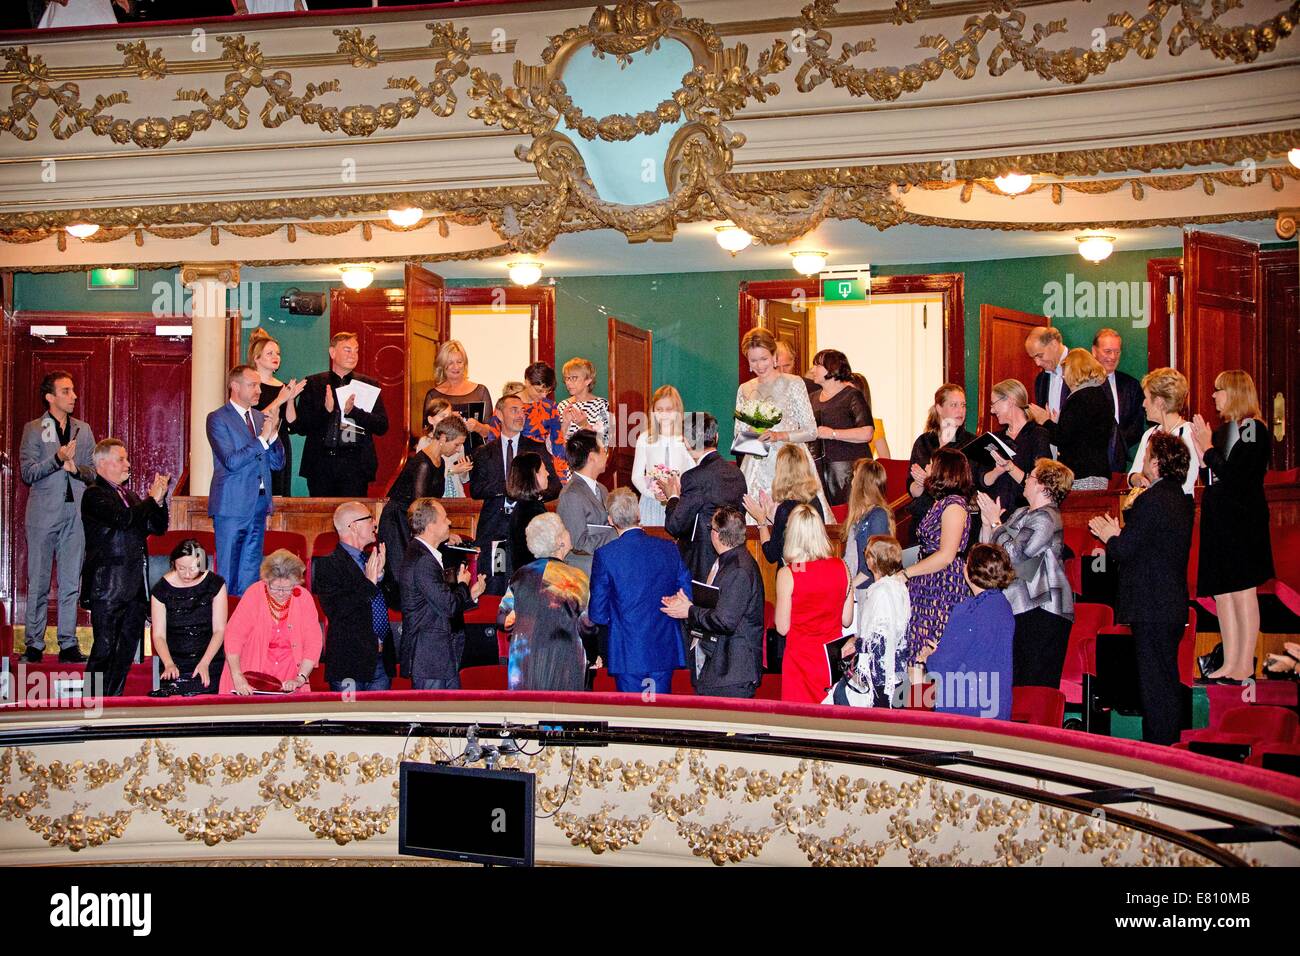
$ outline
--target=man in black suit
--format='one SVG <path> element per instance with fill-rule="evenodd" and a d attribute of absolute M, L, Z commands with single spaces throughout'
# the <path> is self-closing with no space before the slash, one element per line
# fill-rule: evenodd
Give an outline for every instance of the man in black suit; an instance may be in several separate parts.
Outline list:
<path fill-rule="evenodd" d="M 486 580 L 481 573 L 471 587 L 470 571 L 464 565 L 459 568 L 454 585 L 446 583 L 439 547 L 450 536 L 450 522 L 442 505 L 435 498 L 420 498 L 411 504 L 408 516 L 413 538 L 406 551 L 399 575 L 403 620 L 400 655 L 402 673 L 410 677 L 414 690 L 459 689 L 459 669 L 465 641 L 463 612 L 474 605 L 485 590 Z"/>
<path fill-rule="evenodd" d="M 82 569 L 81 603 L 90 609 L 94 641 L 85 674 L 101 682 L 98 692 L 104 696 L 121 696 L 128 673 L 142 640 L 150 602 L 147 587 L 147 537 L 167 531 L 169 514 L 164 504 L 170 475 L 155 475 L 146 497 L 142 500 L 124 485 L 131 470 L 124 443 L 111 437 L 96 444 L 92 458 L 97 478 L 82 496 L 81 511 L 85 535 L 85 557 Z"/>
<path fill-rule="evenodd" d="M 310 497 L 366 498 L 369 483 L 374 480 L 378 467 L 373 437 L 386 434 L 389 423 L 382 396 L 378 396 L 371 411 L 367 412 L 356 405 L 354 394 L 342 402 L 336 401 L 336 391 L 357 382 L 378 388 L 377 381 L 354 372 L 359 360 L 359 342 L 355 333 L 341 331 L 332 337 L 329 349 L 331 370 L 310 376 L 296 402 L 296 421 L 287 424 L 289 430 L 306 437 L 299 473 L 307 480 Z"/>
<path fill-rule="evenodd" d="M 1149 442 L 1143 473 L 1150 483 L 1130 507 L 1122 533 L 1116 519 L 1109 515 L 1094 516 L 1088 527 L 1106 546 L 1106 557 L 1118 564 L 1116 619 L 1130 626 L 1135 644 L 1140 696 L 1143 714 L 1143 740 L 1154 743 L 1171 744 L 1178 742 L 1181 726 L 1181 698 L 1178 662 L 1178 649 L 1188 617 L 1187 571 L 1194 516 L 1192 498 L 1184 493 L 1181 484 L 1188 468 L 1191 452 L 1179 437 L 1157 432 Z"/>
<path fill-rule="evenodd" d="M 506 479 L 510 464 L 519 453 L 533 452 L 539 455 L 548 473 L 548 484 L 542 495 L 544 501 L 556 500 L 563 487 L 554 469 L 552 456 L 544 444 L 521 435 L 525 414 L 522 400 L 516 394 L 498 398 L 494 408 L 502 426 L 499 439 L 484 445 L 473 453 L 468 492 L 470 497 L 482 502 L 477 528 L 476 544 L 481 548 L 481 561 L 489 560 L 492 541 L 505 541 L 509 539 L 510 516 L 507 510 Z M 508 580 L 505 574 L 495 574 L 489 582 L 488 594 L 504 594 Z"/>
<path fill-rule="evenodd" d="M 740 510 L 724 505 L 713 512 L 710 524 L 710 537 L 718 556 L 704 582 L 718 589 L 716 606 L 710 608 L 694 604 L 680 589 L 675 595 L 662 599 L 662 612 L 673 618 L 685 620 L 689 644 L 687 657 L 696 691 L 700 695 L 752 699 L 761 680 L 762 644 L 765 637 L 764 616 L 764 586 L 758 565 L 746 546 L 746 521 Z"/>
<path fill-rule="evenodd" d="M 333 524 L 340 540 L 334 551 L 313 561 L 312 588 L 328 620 L 325 644 L 325 677 L 334 691 L 377 691 L 390 689 L 396 662 L 396 648 L 383 587 L 386 557 L 384 544 L 376 544 L 376 522 L 369 508 L 354 500 L 341 505 L 334 511 Z"/>
<path fill-rule="evenodd" d="M 667 498 L 665 528 L 678 542 L 685 562 L 696 580 L 705 580 L 717 556 L 709 531 L 711 517 L 718 507 L 727 506 L 740 510 L 747 489 L 744 476 L 736 465 L 722 458 L 718 452 L 718 424 L 712 414 L 700 412 L 687 415 L 684 422 L 683 438 L 696 465 L 678 477 L 668 479 L 661 483 Z"/>
<path fill-rule="evenodd" d="M 1034 400 L 1028 410 L 1028 415 L 1040 424 L 1049 419 L 1055 420 L 1070 392 L 1069 386 L 1065 383 L 1063 367 L 1068 350 L 1064 344 L 1061 333 L 1057 328 L 1040 326 L 1031 330 L 1025 343 L 1027 353 L 1040 370 L 1034 381 Z"/>
<path fill-rule="evenodd" d="M 1102 327 L 1094 336 L 1091 352 L 1107 373 L 1107 389 L 1111 395 L 1117 427 L 1113 435 L 1110 457 L 1111 472 L 1127 472 L 1129 449 L 1138 443 L 1147 426 L 1143 392 L 1140 382 L 1132 376 L 1117 369 L 1122 352 L 1122 338 L 1116 330 Z"/>

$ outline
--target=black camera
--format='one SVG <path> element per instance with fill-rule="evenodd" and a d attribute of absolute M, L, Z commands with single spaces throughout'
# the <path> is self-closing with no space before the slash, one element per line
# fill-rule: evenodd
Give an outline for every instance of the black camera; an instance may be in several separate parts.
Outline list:
<path fill-rule="evenodd" d="M 288 290 L 281 296 L 280 307 L 288 311 L 292 315 L 307 315 L 318 316 L 323 314 L 325 310 L 325 293 L 321 292 L 317 293 L 303 292 L 294 288 Z"/>

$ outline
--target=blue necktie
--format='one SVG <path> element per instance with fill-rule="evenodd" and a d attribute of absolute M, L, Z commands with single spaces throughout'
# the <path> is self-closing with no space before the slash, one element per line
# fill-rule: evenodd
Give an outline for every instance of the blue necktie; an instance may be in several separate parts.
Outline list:
<path fill-rule="evenodd" d="M 391 633 L 387 607 L 381 591 L 377 590 L 372 599 L 372 628 L 380 648 Z M 364 573 L 366 561 L 364 553 L 358 552 L 355 559 Z"/>

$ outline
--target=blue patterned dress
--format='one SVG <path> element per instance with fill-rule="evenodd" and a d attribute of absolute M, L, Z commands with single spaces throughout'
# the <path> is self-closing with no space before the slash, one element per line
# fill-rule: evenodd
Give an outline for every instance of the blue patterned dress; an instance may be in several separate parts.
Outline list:
<path fill-rule="evenodd" d="M 917 663 L 917 656 L 927 644 L 937 645 L 947 625 L 952 608 L 971 596 L 971 592 L 964 578 L 965 554 L 969 539 L 970 517 L 967 513 L 959 544 L 959 554 L 948 567 L 933 573 L 909 578 L 908 584 L 911 612 L 903 658 L 908 666 Z M 966 500 L 958 495 L 950 495 L 933 504 L 916 529 L 916 538 L 922 558 L 936 552 L 940 545 L 942 512 L 950 505 L 959 505 L 965 512 Z"/>

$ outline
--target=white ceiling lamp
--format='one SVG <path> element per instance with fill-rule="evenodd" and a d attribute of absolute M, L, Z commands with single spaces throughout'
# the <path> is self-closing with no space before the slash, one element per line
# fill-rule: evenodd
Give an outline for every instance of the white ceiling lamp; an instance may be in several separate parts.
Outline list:
<path fill-rule="evenodd" d="M 404 228 L 412 227 L 423 218 L 424 213 L 421 207 L 412 206 L 387 210 L 387 215 L 393 225 Z"/>
<path fill-rule="evenodd" d="M 354 291 L 360 291 L 370 286 L 374 277 L 374 269 L 366 266 L 344 266 L 340 271 L 343 284 L 348 288 Z"/>
<path fill-rule="evenodd" d="M 542 262 L 534 260 L 519 260 L 507 264 L 511 280 L 517 285 L 524 287 L 531 286 L 541 278 L 543 266 Z"/>
<path fill-rule="evenodd" d="M 994 179 L 994 183 L 1003 194 L 1015 196 L 1024 192 L 1032 185 L 1032 175 L 1009 172 Z"/>
<path fill-rule="evenodd" d="M 739 252 L 748 247 L 753 241 L 753 236 L 736 225 L 730 223 L 715 227 L 716 239 L 721 248 L 730 253 L 733 257 Z"/>
<path fill-rule="evenodd" d="M 76 238 L 84 240 L 97 233 L 100 228 L 98 224 L 88 223 L 73 223 L 65 227 L 67 233 Z"/>
<path fill-rule="evenodd" d="M 1116 237 L 1105 235 L 1075 237 L 1080 255 L 1092 263 L 1098 263 L 1106 259 L 1112 254 Z"/>
<path fill-rule="evenodd" d="M 1288 160 L 1293 167 L 1300 168 L 1300 147 L 1289 149 L 1287 156 Z"/>
<path fill-rule="evenodd" d="M 809 276 L 814 275 L 824 270 L 828 255 L 825 251 L 807 250 L 801 250 L 791 253 L 793 268 L 802 275 Z"/>

